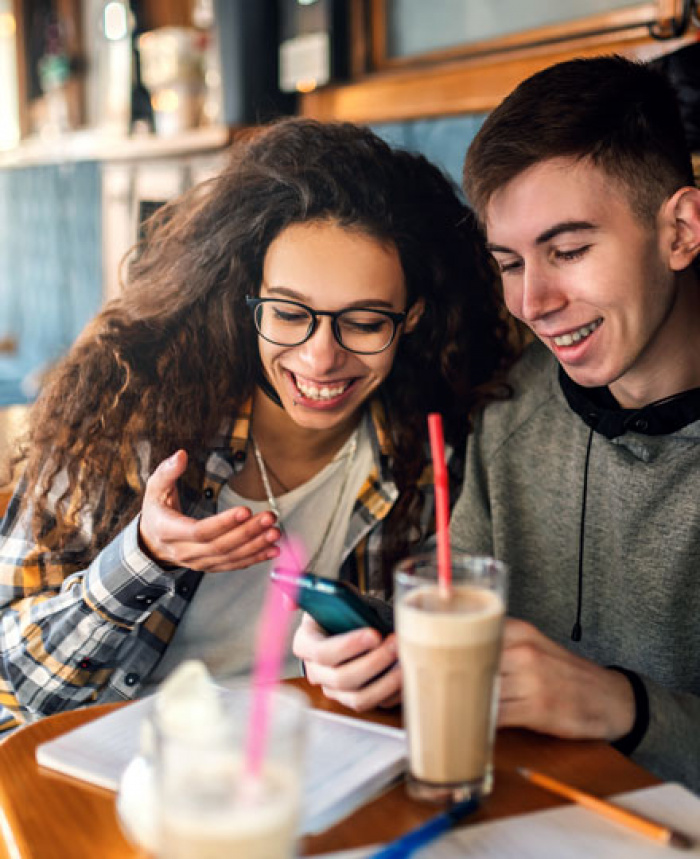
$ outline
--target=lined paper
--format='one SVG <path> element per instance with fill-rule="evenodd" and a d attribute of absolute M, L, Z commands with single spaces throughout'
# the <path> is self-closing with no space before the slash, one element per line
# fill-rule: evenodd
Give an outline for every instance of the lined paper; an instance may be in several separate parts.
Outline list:
<path fill-rule="evenodd" d="M 509 818 L 491 823 L 467 824 L 412 855 L 417 859 L 461 859 L 472 856 L 481 859 L 597 859 L 659 859 L 663 857 L 687 857 L 700 856 L 700 797 L 676 784 L 665 784 L 620 795 L 612 798 L 617 803 L 676 829 L 697 840 L 693 850 L 680 850 L 662 846 L 626 828 L 605 819 L 579 806 L 573 805 Z M 316 859 L 367 859 L 377 847 L 323 854 Z"/>
<path fill-rule="evenodd" d="M 308 726 L 302 819 L 302 834 L 309 834 L 321 831 L 350 813 L 403 774 L 406 764 L 405 731 L 354 718 L 311 709 Z M 39 764 L 79 779 L 116 791 L 122 774 L 129 763 L 138 753 L 141 722 L 150 712 L 154 700 L 150 697 L 128 705 L 38 746 L 36 756 Z"/>

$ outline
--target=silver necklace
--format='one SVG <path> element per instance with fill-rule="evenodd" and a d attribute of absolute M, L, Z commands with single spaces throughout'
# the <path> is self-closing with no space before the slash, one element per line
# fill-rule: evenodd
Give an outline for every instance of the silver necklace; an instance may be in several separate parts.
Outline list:
<path fill-rule="evenodd" d="M 337 500 L 329 518 L 319 544 L 307 565 L 307 570 L 312 570 L 319 559 L 331 532 L 332 526 L 341 506 L 357 449 L 359 428 L 358 426 L 344 447 L 346 450 L 342 452 L 342 458 L 346 459 L 342 482 L 337 494 Z M 251 434 L 251 441 L 261 479 L 267 498 L 268 504 L 277 517 L 277 526 L 284 536 L 285 533 L 282 518 L 275 496 L 273 495 L 266 465 L 254 437 Z"/>

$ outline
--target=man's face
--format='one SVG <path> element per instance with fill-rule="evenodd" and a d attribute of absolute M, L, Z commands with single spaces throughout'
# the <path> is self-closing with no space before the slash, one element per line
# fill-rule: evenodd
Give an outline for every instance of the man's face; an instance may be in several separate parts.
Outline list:
<path fill-rule="evenodd" d="M 545 161 L 524 171 L 492 196 L 486 211 L 488 245 L 502 273 L 505 302 L 512 314 L 524 322 L 555 355 L 569 376 L 584 387 L 608 386 L 622 406 L 638 406 L 667 395 L 663 388 L 663 370 L 677 349 L 672 342 L 676 318 L 677 278 L 669 265 L 661 230 L 639 221 L 620 185 L 591 163 L 559 158 Z"/>

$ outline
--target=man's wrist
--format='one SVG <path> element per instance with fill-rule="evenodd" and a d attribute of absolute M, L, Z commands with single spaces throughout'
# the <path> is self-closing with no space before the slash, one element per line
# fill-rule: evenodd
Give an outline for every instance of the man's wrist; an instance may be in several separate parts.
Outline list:
<path fill-rule="evenodd" d="M 629 731 L 611 742 L 612 747 L 628 756 L 634 752 L 645 736 L 649 725 L 649 700 L 646 688 L 642 680 L 635 672 L 616 665 L 612 665 L 607 668 L 622 675 L 629 682 L 634 700 L 634 717 L 632 725 Z"/>

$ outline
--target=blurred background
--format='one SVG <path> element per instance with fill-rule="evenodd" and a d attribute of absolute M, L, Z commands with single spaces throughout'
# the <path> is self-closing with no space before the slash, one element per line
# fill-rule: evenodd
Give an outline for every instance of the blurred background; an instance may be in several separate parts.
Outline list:
<path fill-rule="evenodd" d="M 40 389 L 42 372 L 64 353 L 89 318 L 119 290 L 119 262 L 134 243 L 144 218 L 162 203 L 218 170 L 234 137 L 276 115 L 296 113 L 326 119 L 344 119 L 369 124 L 392 143 L 424 152 L 459 181 L 464 151 L 489 110 L 521 79 L 550 63 L 571 57 L 614 51 L 663 63 L 684 91 L 690 133 L 698 134 L 698 9 L 693 0 L 659 0 L 643 3 L 626 0 L 488 0 L 404 0 L 0 0 L 0 454 L 19 422 L 17 407 L 31 403 Z"/>

